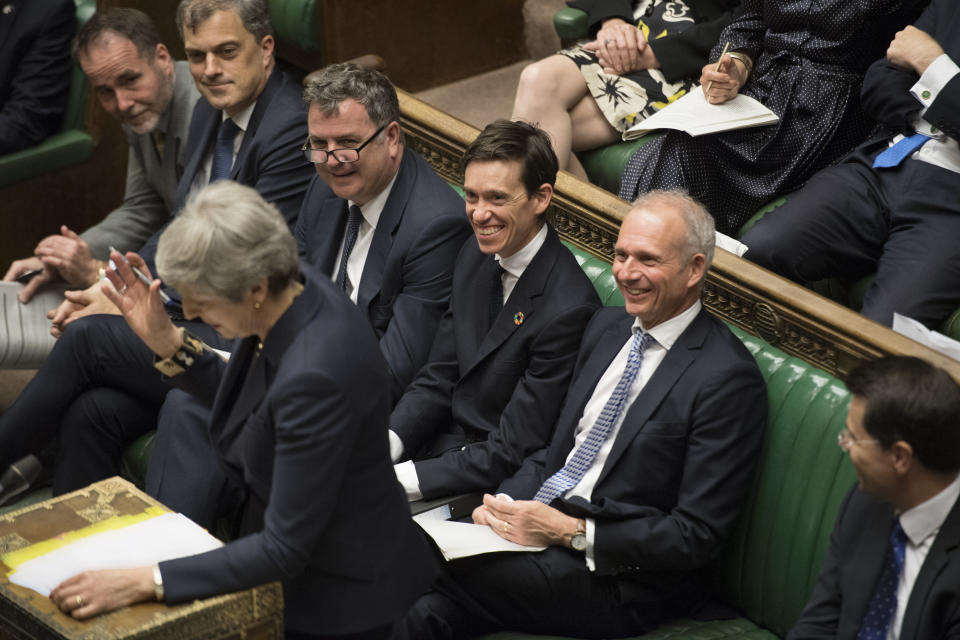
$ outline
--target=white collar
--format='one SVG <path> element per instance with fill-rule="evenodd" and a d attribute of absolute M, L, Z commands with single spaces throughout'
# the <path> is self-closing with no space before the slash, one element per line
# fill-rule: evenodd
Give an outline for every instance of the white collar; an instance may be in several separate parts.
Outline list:
<path fill-rule="evenodd" d="M 921 503 L 903 512 L 899 518 L 901 526 L 913 545 L 919 545 L 929 536 L 934 533 L 941 527 L 960 495 L 960 473 L 951 483 L 936 495 Z"/>
<path fill-rule="evenodd" d="M 702 308 L 701 302 L 698 298 L 691 306 L 679 314 L 665 321 L 658 324 L 648 331 L 658 344 L 668 350 L 670 349 L 679 337 L 693 321 Z M 633 324 L 634 328 L 643 329 L 641 321 L 638 317 Z"/>
<path fill-rule="evenodd" d="M 352 201 L 348 200 L 349 206 L 356 206 L 360 208 L 363 219 L 369 224 L 371 228 L 376 229 L 378 222 L 390 193 L 399 173 L 399 170 L 392 178 L 386 187 L 372 199 L 362 206 Z"/>
<path fill-rule="evenodd" d="M 239 129 L 246 133 L 248 124 L 256 105 L 256 100 L 235 116 L 231 118 L 226 113 L 225 111 L 221 110 L 222 122 L 228 118 L 232 119 Z"/>
<path fill-rule="evenodd" d="M 506 272 L 519 279 L 527 267 L 534 258 L 544 243 L 547 235 L 547 225 L 545 222 L 536 235 L 521 249 L 509 257 L 501 257 L 500 254 L 495 254 L 495 258 Z"/>

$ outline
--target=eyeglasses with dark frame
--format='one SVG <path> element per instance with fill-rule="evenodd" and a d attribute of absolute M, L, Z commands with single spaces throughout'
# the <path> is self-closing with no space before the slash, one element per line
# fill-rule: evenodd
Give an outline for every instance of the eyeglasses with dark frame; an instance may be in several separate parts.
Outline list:
<path fill-rule="evenodd" d="M 310 142 L 309 137 L 301 149 L 309 162 L 317 164 L 325 164 L 331 155 L 340 163 L 353 163 L 359 160 L 360 151 L 377 137 L 389 124 L 389 123 L 382 126 L 372 135 L 357 147 L 327 150 L 323 149 L 314 149 L 309 146 Z"/>

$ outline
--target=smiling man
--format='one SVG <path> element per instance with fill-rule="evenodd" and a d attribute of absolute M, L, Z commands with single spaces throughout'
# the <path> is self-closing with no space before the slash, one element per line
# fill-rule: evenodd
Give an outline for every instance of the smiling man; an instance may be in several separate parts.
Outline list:
<path fill-rule="evenodd" d="M 456 259 L 450 307 L 441 321 L 427 361 L 396 406 L 390 420 L 391 455 L 398 464 L 395 469 L 411 500 L 436 498 L 469 491 L 489 490 L 514 472 L 529 453 L 543 446 L 549 437 L 570 376 L 583 329 L 600 303 L 591 283 L 544 218 L 553 193 L 558 164 L 547 135 L 528 123 L 500 120 L 488 125 L 467 149 L 462 159 L 467 216 L 476 237 L 467 240 Z"/>
<path fill-rule="evenodd" d="M 199 96 L 186 62 L 174 62 L 150 19 L 140 11 L 126 8 L 111 8 L 94 14 L 80 30 L 74 44 L 74 55 L 86 75 L 101 107 L 121 122 L 129 147 L 124 201 L 102 221 L 79 235 L 67 228 L 40 241 L 33 256 L 12 263 L 4 280 L 12 280 L 28 271 L 39 270 L 20 294 L 21 301 L 27 302 L 41 284 L 61 280 L 76 287 L 86 287 L 95 283 L 100 268 L 104 267 L 110 245 L 124 251 L 137 249 L 169 219 L 174 209 L 177 186 L 186 162 L 186 140 L 192 112 Z"/>
<path fill-rule="evenodd" d="M 488 554 L 451 561 L 434 591 L 421 598 L 397 631 L 398 638 L 463 638 L 499 629 L 577 637 L 622 637 L 642 634 L 665 617 L 689 611 L 700 602 L 709 583 L 709 568 L 734 525 L 751 482 L 766 423 L 767 403 L 764 383 L 753 357 L 724 324 L 704 311 L 698 297 L 715 248 L 713 220 L 699 204 L 679 192 L 651 192 L 639 199 L 621 224 L 612 270 L 627 308 L 606 307 L 596 314 L 584 334 L 570 386 L 553 400 L 563 406 L 550 443 L 527 457 L 522 467 L 475 510 L 472 518 L 511 542 L 548 547 L 543 552 Z"/>
<path fill-rule="evenodd" d="M 846 383 L 852 395 L 845 429 L 840 433 L 839 444 L 849 455 L 860 479 L 840 508 L 823 567 L 808 604 L 787 637 L 791 640 L 818 639 L 852 640 L 862 638 L 930 640 L 949 637 L 960 627 L 960 567 L 956 560 L 960 527 L 960 424 L 960 386 L 949 374 L 925 361 L 910 357 L 889 357 L 863 364 L 848 375 Z"/>

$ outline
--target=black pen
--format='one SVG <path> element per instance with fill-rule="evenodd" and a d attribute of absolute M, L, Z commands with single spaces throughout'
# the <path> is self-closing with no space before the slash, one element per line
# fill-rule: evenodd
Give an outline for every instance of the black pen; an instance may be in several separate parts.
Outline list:
<path fill-rule="evenodd" d="M 15 281 L 24 284 L 28 283 L 33 277 L 42 273 L 42 269 L 33 269 L 24 272 L 15 278 Z"/>

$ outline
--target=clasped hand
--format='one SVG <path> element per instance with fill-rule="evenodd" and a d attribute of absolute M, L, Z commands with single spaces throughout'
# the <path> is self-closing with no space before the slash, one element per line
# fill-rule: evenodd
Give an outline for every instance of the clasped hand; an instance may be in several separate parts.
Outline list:
<path fill-rule="evenodd" d="M 639 29 L 617 17 L 604 22 L 594 41 L 583 45 L 583 49 L 597 53 L 600 66 L 605 73 L 621 75 L 632 71 L 660 67 L 656 56 Z"/>
<path fill-rule="evenodd" d="M 476 524 L 487 525 L 500 536 L 505 539 L 522 545 L 533 546 L 567 545 L 570 538 L 577 529 L 577 520 L 546 504 L 532 500 L 510 501 L 502 497 L 485 494 L 483 498 L 483 504 L 473 511 L 473 519 Z"/>
<path fill-rule="evenodd" d="M 913 71 L 919 75 L 923 74 L 931 63 L 944 53 L 942 49 L 935 39 L 925 32 L 911 25 L 896 33 L 888 48 L 886 55 L 889 62 L 898 67 Z"/>

